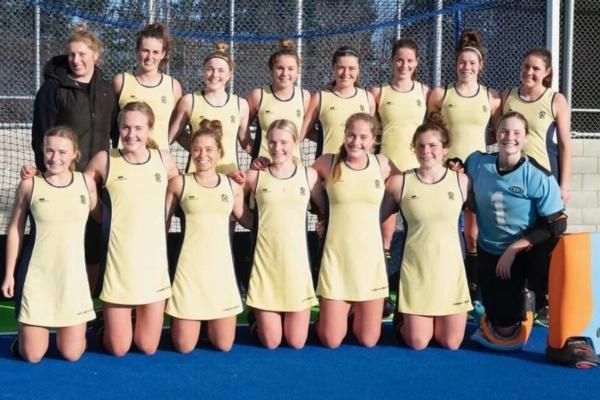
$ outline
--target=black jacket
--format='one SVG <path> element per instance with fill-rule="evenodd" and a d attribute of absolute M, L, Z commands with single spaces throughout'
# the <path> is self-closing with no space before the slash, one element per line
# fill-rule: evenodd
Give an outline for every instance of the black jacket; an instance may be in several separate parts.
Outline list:
<path fill-rule="evenodd" d="M 77 170 L 83 170 L 89 161 L 97 152 L 109 149 L 111 140 L 116 143 L 118 136 L 117 124 L 118 102 L 112 85 L 104 79 L 99 68 L 95 66 L 95 71 L 89 85 L 80 84 L 69 77 L 69 71 L 67 55 L 61 55 L 52 58 L 46 65 L 44 69 L 45 82 L 37 93 L 35 99 L 32 132 L 32 146 L 35 156 L 36 167 L 41 170 L 45 170 L 43 159 L 43 138 L 46 131 L 51 128 L 58 125 L 67 125 L 78 135 L 81 157 L 77 164 Z"/>

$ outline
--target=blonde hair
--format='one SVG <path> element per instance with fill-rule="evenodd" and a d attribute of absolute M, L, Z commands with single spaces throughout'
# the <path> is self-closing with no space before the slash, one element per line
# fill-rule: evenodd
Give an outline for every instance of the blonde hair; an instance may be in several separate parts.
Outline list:
<path fill-rule="evenodd" d="M 348 118 L 345 125 L 345 137 L 350 132 L 353 125 L 356 121 L 363 121 L 369 124 L 371 129 L 371 133 L 376 141 L 381 131 L 381 125 L 378 119 L 371 115 L 366 113 L 355 113 Z M 342 172 L 340 164 L 347 159 L 347 151 L 344 143 L 340 146 L 340 150 L 336 158 L 336 161 L 333 167 L 331 177 L 332 183 L 340 181 Z"/>
<path fill-rule="evenodd" d="M 50 137 L 57 137 L 64 138 L 69 140 L 73 146 L 74 151 L 76 155 L 74 159 L 69 166 L 69 170 L 72 172 L 75 168 L 75 163 L 79 160 L 81 155 L 78 138 L 72 129 L 67 126 L 61 125 L 49 129 L 45 134 L 43 144 L 45 153 L 46 139 Z"/>
<path fill-rule="evenodd" d="M 224 149 L 222 143 L 223 130 L 222 123 L 218 120 L 212 120 L 204 119 L 200 122 L 198 130 L 193 133 L 190 143 L 192 143 L 198 138 L 202 136 L 207 136 L 212 137 L 215 141 L 222 158 L 225 154 Z"/>
<path fill-rule="evenodd" d="M 272 122 L 269 126 L 266 135 L 268 141 L 271 137 L 271 133 L 276 129 L 279 129 L 288 132 L 292 137 L 294 142 L 298 147 L 299 143 L 299 138 L 298 131 L 296 125 L 292 121 L 285 119 L 277 119 Z M 295 164 L 297 164 L 301 161 L 296 157 L 292 155 L 292 159 Z"/>
<path fill-rule="evenodd" d="M 155 117 L 153 112 L 150 106 L 146 103 L 142 101 L 134 101 L 126 104 L 121 110 L 118 115 L 118 124 L 120 125 L 123 117 L 125 113 L 137 111 L 143 114 L 147 117 L 147 124 L 150 129 L 153 129 L 155 122 Z M 156 141 L 150 137 L 148 137 L 146 143 L 146 148 L 158 150 L 159 147 Z"/>
<path fill-rule="evenodd" d="M 102 52 L 102 43 L 96 34 L 92 32 L 87 29 L 87 25 L 82 23 L 75 26 L 70 34 L 67 39 L 67 45 L 73 42 L 82 42 L 93 51 L 97 53 L 100 56 Z"/>
<path fill-rule="evenodd" d="M 230 46 L 226 43 L 221 41 L 214 43 L 214 50 L 210 53 L 204 58 L 203 65 L 205 65 L 210 59 L 215 58 L 219 58 L 225 61 L 229 66 L 231 71 L 233 68 L 233 62 L 230 56 L 227 51 Z"/>

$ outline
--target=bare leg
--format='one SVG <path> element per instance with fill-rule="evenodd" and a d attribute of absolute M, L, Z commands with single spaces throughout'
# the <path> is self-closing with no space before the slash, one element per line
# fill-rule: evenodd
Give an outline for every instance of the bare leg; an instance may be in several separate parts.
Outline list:
<path fill-rule="evenodd" d="M 104 302 L 103 308 L 105 323 L 105 327 L 103 335 L 103 344 L 106 350 L 111 354 L 117 356 L 124 356 L 130 349 L 133 337 L 133 330 L 131 320 L 131 314 L 132 306 L 114 304 Z"/>
<path fill-rule="evenodd" d="M 323 346 L 331 348 L 336 348 L 340 346 L 347 332 L 348 327 L 347 322 L 348 314 L 350 310 L 351 304 L 345 301 L 327 299 L 321 296 L 320 301 L 320 313 L 316 328 L 317 335 Z M 381 311 L 378 317 L 381 318 Z"/>
<path fill-rule="evenodd" d="M 134 334 L 134 342 L 139 351 L 145 354 L 150 355 L 154 354 L 158 347 L 162 331 L 164 318 L 165 300 L 161 300 L 156 302 L 148 304 L 136 306 L 136 324 Z"/>
<path fill-rule="evenodd" d="M 435 317 L 434 328 L 434 335 L 437 342 L 443 347 L 451 350 L 455 350 L 459 348 L 464 338 L 467 317 L 467 313 L 460 313 L 451 315 Z"/>
<path fill-rule="evenodd" d="M 400 332 L 405 343 L 414 350 L 421 350 L 426 348 L 433 337 L 434 329 L 434 319 L 433 317 L 410 314 L 403 314 L 403 323 L 400 328 Z"/>
<path fill-rule="evenodd" d="M 212 320 L 206 322 L 208 325 L 208 339 L 215 348 L 222 351 L 227 352 L 232 348 L 235 338 L 237 322 L 236 316 L 229 317 Z"/>
<path fill-rule="evenodd" d="M 85 351 L 86 347 L 86 338 L 85 336 L 87 324 L 85 323 L 57 329 L 57 346 L 59 351 L 64 358 L 69 361 L 78 361 Z"/>
<path fill-rule="evenodd" d="M 197 344 L 200 332 L 201 322 L 196 320 L 188 320 L 172 317 L 171 322 L 171 338 L 175 350 L 181 353 L 188 353 L 194 350 Z"/>
<path fill-rule="evenodd" d="M 32 363 L 39 363 L 49 348 L 49 332 L 48 328 L 24 324 L 21 324 L 19 332 L 19 346 L 18 350 L 21 357 L 26 361 Z"/>
<path fill-rule="evenodd" d="M 308 309 L 296 312 L 286 312 L 284 318 L 284 333 L 288 346 L 297 349 L 303 348 L 306 342 L 308 335 L 308 331 L 310 320 L 310 316 L 311 308 L 306 308 Z"/>
<path fill-rule="evenodd" d="M 282 317 L 280 313 L 266 310 L 254 309 L 256 317 L 258 338 L 263 346 L 269 349 L 275 349 L 281 344 L 282 336 Z"/>
<path fill-rule="evenodd" d="M 366 301 L 353 303 L 355 316 L 353 326 L 353 331 L 359 343 L 364 346 L 368 347 L 372 347 L 376 345 L 381 334 L 381 329 L 383 305 L 384 299 L 377 299 Z"/>

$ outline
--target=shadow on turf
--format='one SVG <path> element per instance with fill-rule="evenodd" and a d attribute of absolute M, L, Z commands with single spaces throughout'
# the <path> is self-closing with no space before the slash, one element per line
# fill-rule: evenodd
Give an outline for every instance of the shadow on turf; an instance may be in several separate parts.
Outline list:
<path fill-rule="evenodd" d="M 546 365 L 550 364 L 542 351 L 532 351 L 529 344 L 524 351 L 510 352 L 500 352 L 488 350 L 473 342 L 469 338 L 476 328 L 475 324 L 468 324 L 464 341 L 459 352 L 466 352 L 486 353 L 494 357 L 518 359 L 526 362 Z M 377 346 L 378 348 L 385 347 L 402 351 L 413 351 L 397 343 L 391 323 L 384 323 L 381 338 Z M 238 326 L 234 348 L 240 346 L 262 347 L 256 338 L 251 336 L 247 326 Z M 0 359 L 15 359 L 9 348 L 14 339 L 14 335 L 0 335 Z M 107 354 L 99 345 L 94 332 L 87 332 L 88 346 L 87 353 Z M 168 330 L 164 330 L 160 342 L 159 350 L 174 352 Z M 54 333 L 51 337 L 50 346 L 45 358 L 63 360 L 56 347 Z M 200 338 L 196 351 L 221 352 L 212 347 L 206 338 Z M 321 347 L 311 326 L 311 330 L 306 347 Z M 341 347 L 361 347 L 353 336 L 349 334 Z M 540 347 L 540 339 L 544 342 L 542 348 L 545 344 L 546 332 L 541 332 L 542 328 L 537 328 L 536 337 L 536 347 Z M 442 350 L 433 340 L 430 346 L 431 350 L 423 350 L 423 357 L 427 357 L 427 351 L 433 350 L 438 351 Z M 288 347 L 283 343 L 281 347 Z M 278 351 L 276 350 L 268 350 L 264 351 Z"/>

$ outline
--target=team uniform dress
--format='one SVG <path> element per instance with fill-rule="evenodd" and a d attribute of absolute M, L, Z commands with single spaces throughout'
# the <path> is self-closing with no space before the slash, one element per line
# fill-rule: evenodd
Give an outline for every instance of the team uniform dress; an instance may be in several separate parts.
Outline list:
<path fill-rule="evenodd" d="M 339 96 L 330 90 L 322 90 L 320 93 L 319 118 L 322 127 L 323 133 L 321 140 L 323 142 L 318 144 L 317 156 L 326 153 L 336 154 L 340 151 L 340 147 L 343 143 L 345 126 L 347 119 L 352 115 L 356 113 L 369 113 L 370 109 L 367 90 L 360 88 L 355 88 L 355 92 L 352 96 L 345 98 Z"/>
<path fill-rule="evenodd" d="M 170 297 L 171 289 L 168 271 L 166 241 L 165 202 L 167 183 L 167 175 L 159 150 L 148 150 L 148 158 L 145 162 L 137 164 L 130 163 L 123 158 L 119 149 L 114 149 L 109 152 L 108 172 L 103 192 L 103 228 L 107 245 L 102 290 L 99 299 L 110 303 L 128 305 L 139 305 L 152 303 Z"/>
<path fill-rule="evenodd" d="M 447 170 L 442 179 L 434 184 L 422 183 L 415 170 L 405 172 L 400 205 L 400 209 L 405 222 L 407 235 L 402 259 L 398 300 L 398 310 L 403 313 L 432 316 L 439 316 L 463 313 L 472 309 L 461 249 L 460 239 L 457 224 L 464 201 L 459 182 L 457 173 Z"/>
<path fill-rule="evenodd" d="M 505 114 L 512 111 L 516 111 L 522 114 L 528 122 L 529 133 L 527 141 L 524 146 L 523 152 L 532 157 L 542 166 L 550 172 L 559 180 L 558 155 L 558 146 L 556 142 L 556 124 L 554 111 L 552 105 L 556 92 L 550 89 L 546 89 L 544 93 L 538 99 L 531 101 L 526 101 L 521 98 L 519 92 L 519 88 L 517 87 L 512 89 L 503 106 L 503 113 Z"/>
<path fill-rule="evenodd" d="M 156 86 L 148 86 L 144 85 L 138 81 L 133 72 L 123 72 L 123 83 L 119 99 L 119 108 L 123 109 L 127 103 L 142 101 L 148 104 L 154 113 L 155 121 L 151 137 L 158 145 L 160 149 L 169 150 L 169 143 L 168 139 L 169 131 L 169 121 L 176 102 L 174 94 L 174 79 L 170 76 L 165 74 L 161 74 L 161 80 Z M 119 138 L 119 148 L 122 148 L 122 144 Z"/>
<path fill-rule="evenodd" d="M 489 100 L 489 89 L 480 84 L 476 94 L 470 97 L 463 96 L 456 89 L 454 85 L 447 85 L 444 96 L 441 113 L 447 122 L 452 136 L 452 145 L 448 152 L 447 159 L 458 158 L 464 162 L 469 155 L 475 151 L 486 152 L 486 129 L 491 116 L 491 108 Z"/>
<path fill-rule="evenodd" d="M 217 165 L 217 172 L 222 173 L 226 173 L 238 170 L 239 166 L 237 156 L 237 139 L 240 122 L 240 112 L 239 97 L 236 95 L 228 95 L 226 103 L 222 106 L 215 106 L 208 102 L 204 96 L 204 92 L 193 92 L 193 98 L 192 111 L 190 119 L 190 129 L 192 133 L 198 130 L 203 119 L 214 120 L 218 120 L 221 122 L 223 135 L 222 140 L 224 155 L 219 161 Z M 193 162 L 189 159 L 188 161 L 187 172 L 193 172 L 196 170 Z"/>
<path fill-rule="evenodd" d="M 522 318 L 523 294 L 526 279 L 531 279 L 536 272 L 538 263 L 547 265 L 547 259 L 554 245 L 544 242 L 518 254 L 511 268 L 511 275 L 509 279 L 504 280 L 497 277 L 495 271 L 498 259 L 510 245 L 522 237 L 536 222 L 539 218 L 561 212 L 564 208 L 561 198 L 559 186 L 554 177 L 532 158 L 526 156 L 510 171 L 499 171 L 497 167 L 497 154 L 483 154 L 476 151 L 466 161 L 466 170 L 472 180 L 475 208 L 479 230 L 478 240 L 480 267 L 480 286 L 485 307 L 490 320 L 496 326 L 509 326 L 517 322 Z"/>
<path fill-rule="evenodd" d="M 381 230 L 379 222 L 380 208 L 384 193 L 384 183 L 379 162 L 375 155 L 369 155 L 368 164 L 363 170 L 355 170 L 347 166 L 345 162 L 340 162 L 341 174 L 340 180 L 334 183 L 329 178 L 325 186 L 329 201 L 329 217 L 317 291 L 317 295 L 329 299 L 351 301 L 365 301 L 387 297 L 389 293 Z"/>
<path fill-rule="evenodd" d="M 213 187 L 204 187 L 197 182 L 193 174 L 186 174 L 184 178 L 184 185 L 180 205 L 183 211 L 184 240 L 178 261 L 173 286 L 173 296 L 167 301 L 166 313 L 177 318 L 192 320 L 211 320 L 233 316 L 242 312 L 242 304 L 236 281 L 229 232 L 229 220 L 234 204 L 234 195 L 229 179 L 220 173 L 218 184 Z"/>
<path fill-rule="evenodd" d="M 285 179 L 280 179 L 273 176 L 269 170 L 259 171 L 255 197 L 258 213 L 258 219 L 255 248 L 246 304 L 257 309 L 282 312 L 295 312 L 304 310 L 318 304 L 313 287 L 308 250 L 306 227 L 306 213 L 310 197 L 310 190 L 307 179 L 306 169 L 298 165 L 293 175 Z"/>
<path fill-rule="evenodd" d="M 89 193 L 82 173 L 74 172 L 71 183 L 63 187 L 54 186 L 41 177 L 33 177 L 33 189 L 29 207 L 30 237 L 22 255 L 16 285 L 16 316 L 20 323 L 45 327 L 66 327 L 80 324 L 94 319 L 95 315 L 87 277 L 84 249 L 84 234 L 89 212 Z"/>
<path fill-rule="evenodd" d="M 411 148 L 412 137 L 418 126 L 422 125 L 426 112 L 426 101 L 422 82 L 413 82 L 413 86 L 409 91 L 403 92 L 396 90 L 389 84 L 382 85 L 378 107 L 378 111 L 383 127 L 380 152 L 388 157 L 402 171 L 410 170 L 419 166 L 417 159 Z"/>
<path fill-rule="evenodd" d="M 254 152 L 259 151 L 253 157 L 259 156 L 271 159 L 268 149 L 268 141 L 266 135 L 268 128 L 273 121 L 280 119 L 286 119 L 294 123 L 298 133 L 302 128 L 304 113 L 304 100 L 302 88 L 295 86 L 292 96 L 288 99 L 279 99 L 273 92 L 271 85 L 264 85 L 261 91 L 261 99 L 257 114 L 258 120 L 258 125 L 254 143 Z M 293 154 L 300 161 L 300 147 L 298 143 Z"/>

